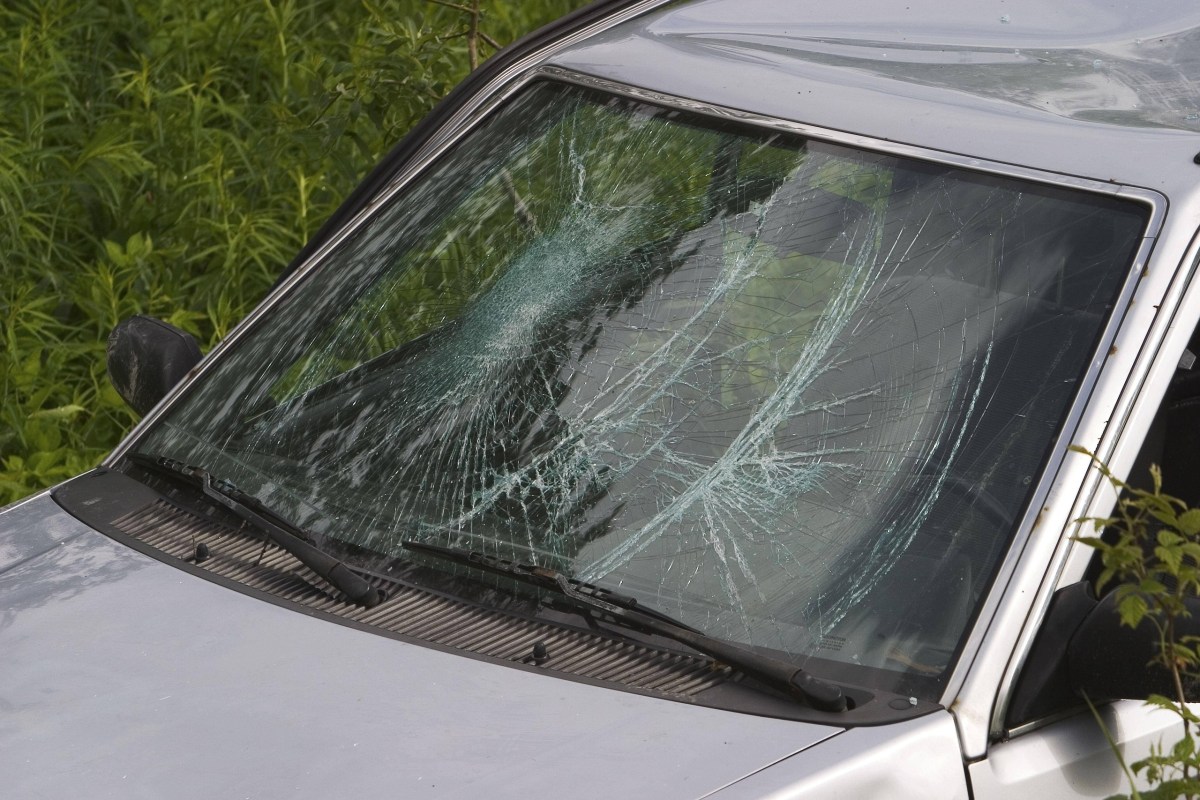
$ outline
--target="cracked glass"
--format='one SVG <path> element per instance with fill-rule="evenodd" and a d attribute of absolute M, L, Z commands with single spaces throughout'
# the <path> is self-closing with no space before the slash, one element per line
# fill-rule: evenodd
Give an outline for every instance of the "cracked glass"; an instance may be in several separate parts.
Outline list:
<path fill-rule="evenodd" d="M 1020 518 L 1132 262 L 1148 214 L 1139 204 L 810 140 L 552 82 L 539 82 L 520 92 L 342 240 L 286 297 L 255 324 L 138 445 L 138 450 L 207 466 L 325 539 L 353 546 L 360 563 L 382 565 L 409 558 L 399 542 L 414 539 L 545 565 L 628 594 L 709 634 L 772 651 L 832 677 L 853 669 L 892 689 L 931 693 L 947 670 Z"/>

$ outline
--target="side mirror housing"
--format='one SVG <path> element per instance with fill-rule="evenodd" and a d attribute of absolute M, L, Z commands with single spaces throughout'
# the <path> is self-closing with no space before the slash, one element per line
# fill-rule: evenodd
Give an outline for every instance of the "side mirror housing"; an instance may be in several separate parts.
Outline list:
<path fill-rule="evenodd" d="M 1119 699 L 1147 699 L 1152 693 L 1174 698 L 1177 692 L 1168 668 L 1154 662 L 1160 647 L 1159 632 L 1149 620 L 1134 628 L 1122 625 L 1117 609 L 1115 592 L 1111 592 L 1099 601 L 1083 619 L 1067 646 L 1067 658 L 1072 682 L 1078 692 L 1084 693 L 1095 702 Z M 1194 598 L 1187 603 L 1192 616 L 1177 621 L 1176 635 L 1179 639 L 1200 635 L 1200 598 Z M 1183 687 L 1188 702 L 1200 700 L 1200 687 L 1185 680 Z"/>
<path fill-rule="evenodd" d="M 1097 601 L 1088 582 L 1082 582 L 1060 589 L 1054 596 L 1010 697 L 1005 724 L 1011 729 L 1081 705 L 1084 694 L 1096 704 L 1117 699 L 1145 700 L 1153 693 L 1174 698 L 1175 692 L 1171 676 L 1165 668 L 1152 663 L 1159 647 L 1157 629 L 1148 621 L 1134 629 L 1121 625 L 1114 592 Z M 1183 621 L 1182 636 L 1200 634 L 1200 602 L 1190 603 L 1192 617 Z M 1189 700 L 1200 699 L 1200 687 L 1184 685 Z"/>
<path fill-rule="evenodd" d="M 141 415 L 148 413 L 203 357 L 197 342 L 191 334 L 166 323 L 149 317 L 139 315 L 124 320 L 115 327 L 107 340 L 107 371 L 112 384 L 128 405 Z"/>

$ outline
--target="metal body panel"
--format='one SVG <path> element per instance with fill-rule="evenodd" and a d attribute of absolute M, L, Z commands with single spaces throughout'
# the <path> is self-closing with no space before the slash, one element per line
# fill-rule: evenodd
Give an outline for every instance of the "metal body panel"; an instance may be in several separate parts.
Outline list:
<path fill-rule="evenodd" d="M 51 508 L 57 508 L 49 499 L 49 492 L 45 491 L 0 510 L 0 517 L 6 524 L 0 527 L 0 574 L 9 570 L 50 550 L 80 534 L 79 526 L 71 519 L 62 515 L 47 516 L 47 501 Z"/>
<path fill-rule="evenodd" d="M 7 797 L 161 798 L 414 796 L 423 790 L 442 797 L 526 798 L 540 786 L 570 787 L 571 797 L 701 797 L 838 733 L 837 728 L 724 712 L 532 674 L 356 631 L 227 590 L 129 550 L 76 522 L 45 496 L 25 506 L 27 515 L 0 515 L 0 540 L 10 540 L 42 527 L 72 533 L 69 542 L 0 576 L 0 709 L 0 768 Z"/>
<path fill-rule="evenodd" d="M 1041 730 L 1036 735 L 1022 736 L 992 745 L 987 758 L 968 767 L 974 800 L 1026 797 L 1053 800 L 1057 798 L 1109 797 L 1129 789 L 1127 779 L 1095 717 L 1086 711 Z M 1179 718 L 1161 709 L 1152 709 L 1139 702 L 1121 701 L 1099 710 L 1102 722 L 1114 739 L 1121 742 L 1122 754 L 1128 764 L 1149 755 L 1151 746 L 1163 739 L 1169 744 L 1178 730 Z"/>
<path fill-rule="evenodd" d="M 802 800 L 825 800 L 835 798 L 853 798 L 857 800 L 965 800 L 969 795 L 953 720 L 947 712 L 941 711 L 921 718 L 878 728 L 855 728 L 818 747 L 789 758 L 714 795 L 719 800 Z"/>
<path fill-rule="evenodd" d="M 1025 0 L 997 9 L 971 5 L 952 11 L 932 0 L 897 5 L 881 2 L 800 5 L 776 0 L 709 0 L 666 9 L 614 28 L 552 58 L 555 64 L 624 83 L 834 129 L 1030 167 L 1147 187 L 1171 193 L 1187 186 L 1200 132 L 1200 9 L 1185 0 L 1133 5 L 1106 0 L 1048 4 Z"/>

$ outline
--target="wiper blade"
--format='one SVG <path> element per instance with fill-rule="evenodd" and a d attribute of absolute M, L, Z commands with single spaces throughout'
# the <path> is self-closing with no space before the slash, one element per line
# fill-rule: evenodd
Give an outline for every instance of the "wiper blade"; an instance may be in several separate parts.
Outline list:
<path fill-rule="evenodd" d="M 837 712 L 848 710 L 847 698 L 840 687 L 811 675 L 794 665 L 702 633 L 657 611 L 640 605 L 634 598 L 583 582 L 549 568 L 515 562 L 464 549 L 447 547 L 408 540 L 401 543 L 405 548 L 501 575 L 548 590 L 565 597 L 580 606 L 600 611 L 630 627 L 676 641 L 755 678 L 818 710 Z"/>
<path fill-rule="evenodd" d="M 229 481 L 216 478 L 205 469 L 188 465 L 173 459 L 135 453 L 128 456 L 133 462 L 200 489 L 204 495 L 259 530 L 273 542 L 342 592 L 352 602 L 370 609 L 386 599 L 386 594 L 353 571 L 343 562 L 307 541 L 305 532 L 270 509 L 256 498 L 241 491 Z"/>

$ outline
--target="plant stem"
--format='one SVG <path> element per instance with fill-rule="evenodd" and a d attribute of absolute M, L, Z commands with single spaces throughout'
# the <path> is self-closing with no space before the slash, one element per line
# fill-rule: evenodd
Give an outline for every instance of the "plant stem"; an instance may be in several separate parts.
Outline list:
<path fill-rule="evenodd" d="M 478 65 L 478 48 L 479 36 L 480 0 L 472 0 L 470 16 L 470 23 L 468 39 L 468 50 L 470 71 L 474 71 Z"/>

